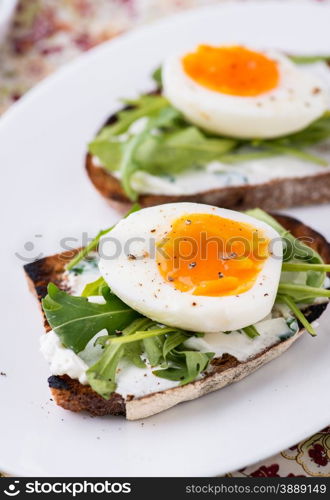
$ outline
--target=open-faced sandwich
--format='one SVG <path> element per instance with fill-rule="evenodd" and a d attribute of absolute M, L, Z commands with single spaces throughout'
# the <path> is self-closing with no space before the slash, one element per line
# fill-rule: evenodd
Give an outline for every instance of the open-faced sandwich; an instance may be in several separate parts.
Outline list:
<path fill-rule="evenodd" d="M 168 57 L 154 76 L 157 82 L 157 90 L 134 99 L 125 99 L 123 109 L 112 116 L 90 144 L 86 160 L 86 166 L 89 177 L 99 192 L 111 201 L 124 205 L 137 199 L 142 206 L 181 201 L 200 202 L 233 209 L 262 208 L 267 210 L 286 206 L 330 202 L 330 97 L 330 70 L 327 57 L 290 57 L 273 50 L 258 51 L 242 46 L 220 46 L 200 45 L 191 51 Z"/>
<path fill-rule="evenodd" d="M 123 415 L 132 420 L 147 417 L 187 400 L 194 399 L 244 377 L 284 352 L 305 330 L 315 336 L 315 322 L 326 308 L 329 295 L 326 272 L 330 270 L 330 246 L 322 236 L 298 221 L 286 216 L 271 216 L 259 209 L 241 213 L 206 205 L 190 203 L 175 203 L 133 211 L 113 228 L 102 231 L 86 248 L 47 257 L 25 266 L 27 276 L 41 303 L 45 317 L 46 332 L 41 339 L 41 351 L 50 365 L 49 387 L 57 404 L 72 411 L 86 411 L 95 415 Z"/>

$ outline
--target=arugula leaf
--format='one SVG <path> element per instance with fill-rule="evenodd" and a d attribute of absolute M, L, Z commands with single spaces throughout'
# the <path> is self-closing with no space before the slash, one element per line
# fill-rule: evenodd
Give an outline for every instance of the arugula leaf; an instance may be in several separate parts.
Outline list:
<path fill-rule="evenodd" d="M 180 381 L 180 385 L 184 385 L 196 380 L 199 374 L 207 368 L 210 360 L 214 357 L 214 353 L 203 353 L 196 351 L 184 351 L 172 350 L 171 360 L 174 364 L 165 369 L 152 371 L 156 376 L 176 381 Z"/>
<path fill-rule="evenodd" d="M 162 361 L 163 353 L 164 336 L 158 336 L 154 337 L 147 338 L 143 340 L 143 346 L 150 364 L 152 366 L 156 366 Z"/>
<path fill-rule="evenodd" d="M 180 381 L 180 385 L 186 384 L 196 379 L 199 374 L 206 369 L 210 360 L 214 357 L 214 353 L 203 353 L 191 350 L 185 350 L 183 343 L 191 336 L 188 332 L 180 331 L 180 330 L 166 337 L 163 347 L 163 356 L 167 365 L 166 369 L 156 370 L 152 373 L 162 378 Z"/>
<path fill-rule="evenodd" d="M 144 352 L 143 347 L 143 342 L 140 340 L 124 344 L 124 357 L 130 360 L 133 364 L 139 368 L 143 368 L 147 365 L 142 361 L 141 356 Z M 130 337 L 138 331 L 147 329 L 151 327 L 152 329 L 154 322 L 148 318 L 142 316 L 142 318 L 135 320 L 132 324 L 125 328 L 122 334 L 124 336 L 130 336 Z"/>
<path fill-rule="evenodd" d="M 193 381 L 197 378 L 198 375 L 206 369 L 208 365 L 210 360 L 214 357 L 215 353 L 205 353 L 190 351 L 183 351 L 179 354 L 184 357 L 187 368 L 187 373 L 185 379 L 181 380 L 180 385 L 183 385 Z"/>
<path fill-rule="evenodd" d="M 290 55 L 289 57 L 294 63 L 299 64 L 309 64 L 321 61 L 326 62 L 330 62 L 330 55 Z"/>
<path fill-rule="evenodd" d="M 323 159 L 310 154 L 302 149 L 324 141 L 330 137 L 330 111 L 326 111 L 321 117 L 317 119 L 308 126 L 302 130 L 292 134 L 274 139 L 254 141 L 254 144 L 259 147 L 263 147 L 276 150 L 280 153 L 298 156 L 309 161 L 324 164 Z"/>
<path fill-rule="evenodd" d="M 105 328 L 109 334 L 114 334 L 116 330 L 121 330 L 131 323 L 138 313 L 125 304 L 117 297 L 108 290 L 103 289 L 103 295 L 106 301 L 106 304 L 98 304 L 89 302 L 87 298 L 72 296 L 58 289 L 55 284 L 51 283 L 48 286 L 48 294 L 42 301 L 42 306 L 47 319 L 50 325 L 59 337 L 64 346 L 71 348 L 76 354 L 84 349 L 89 341 L 99 332 Z"/>
<path fill-rule="evenodd" d="M 291 144 L 297 147 L 306 147 L 324 141 L 330 137 L 330 111 L 326 111 L 321 117 L 317 119 L 304 129 L 288 136 L 277 139 L 276 142 L 280 144 L 287 145 Z"/>
<path fill-rule="evenodd" d="M 279 293 L 283 292 L 292 297 L 294 297 L 301 302 L 306 300 L 307 298 L 326 297 L 330 297 L 330 290 L 324 289 L 326 288 L 321 288 L 313 287 L 305 285 L 300 285 L 292 283 L 280 282 L 278 289 Z"/>
<path fill-rule="evenodd" d="M 126 100 L 127 108 L 116 115 L 117 120 L 114 124 L 104 127 L 94 140 L 88 146 L 89 152 L 99 158 L 102 164 L 110 171 L 115 171 L 119 169 L 122 159 L 124 146 L 127 142 L 128 138 L 122 141 L 121 136 L 126 133 L 132 124 L 141 118 L 146 117 L 150 117 L 156 114 L 163 108 L 168 106 L 168 102 L 164 97 L 157 95 L 142 95 L 139 99 L 133 100 Z"/>
<path fill-rule="evenodd" d="M 252 151 L 250 150 L 248 151 L 244 148 L 238 148 L 234 149 L 232 153 L 226 153 L 222 155 L 219 159 L 222 163 L 233 164 L 245 162 L 253 160 L 273 157 L 279 154 L 273 150 L 261 150 L 263 149 L 258 150 L 257 148 Z"/>
<path fill-rule="evenodd" d="M 163 356 L 165 360 L 166 360 L 171 351 L 175 350 L 178 347 L 186 340 L 190 337 L 186 333 L 182 331 L 177 331 L 172 335 L 167 337 L 167 338 L 163 346 Z"/>
<path fill-rule="evenodd" d="M 289 271 L 294 272 L 305 271 L 309 271 L 309 270 L 313 271 L 330 272 L 330 264 L 316 264 L 304 262 L 284 262 L 282 265 L 282 271 Z"/>
<path fill-rule="evenodd" d="M 305 284 L 297 284 L 293 283 L 294 275 L 290 271 L 282 273 L 279 288 L 279 292 L 290 296 L 297 302 L 306 302 L 313 301 L 316 296 L 328 296 L 323 286 L 326 275 L 326 270 L 324 262 L 320 255 L 313 249 L 291 234 L 272 217 L 261 209 L 253 209 L 245 212 L 249 215 L 268 224 L 276 230 L 282 238 L 283 244 L 283 266 L 287 263 L 295 264 L 300 263 L 304 263 L 312 265 L 305 272 Z M 313 265 L 319 266 L 315 269 Z"/>
<path fill-rule="evenodd" d="M 148 329 L 140 331 L 136 331 L 128 338 L 127 336 L 115 337 L 109 337 L 109 343 L 118 344 L 126 344 L 132 342 L 143 340 L 161 335 L 165 335 L 177 331 L 177 328 L 167 327 L 163 327 L 157 328 Z"/>
<path fill-rule="evenodd" d="M 248 215 L 266 223 L 278 232 L 283 241 L 284 247 L 284 252 L 283 259 L 285 263 L 297 259 L 312 264 L 324 264 L 323 260 L 319 254 L 315 250 L 296 238 L 289 232 L 275 219 L 267 213 L 262 210 L 257 208 L 244 212 Z M 320 280 L 320 284 L 324 282 L 325 274 Z"/>
<path fill-rule="evenodd" d="M 311 324 L 308 321 L 301 310 L 298 308 L 294 301 L 290 296 L 284 295 L 278 295 L 276 299 L 277 302 L 282 302 L 288 305 L 288 306 L 294 315 L 300 322 L 305 328 L 307 332 L 311 334 L 312 336 L 316 336 L 317 335 L 315 330 Z"/>
<path fill-rule="evenodd" d="M 169 103 L 166 98 L 160 95 L 143 95 L 135 100 L 125 100 L 125 103 L 129 105 L 125 110 L 118 112 L 116 116 L 117 120 L 114 124 L 104 127 L 93 142 L 108 140 L 114 137 L 122 134 L 128 131 L 129 127 L 137 120 L 144 117 L 150 117 L 158 113 L 163 108 L 169 107 Z"/>
<path fill-rule="evenodd" d="M 243 328 L 242 329 L 246 335 L 252 339 L 255 338 L 260 335 L 254 325 L 251 325 Z"/>
<path fill-rule="evenodd" d="M 152 78 L 157 85 L 158 88 L 162 88 L 163 84 L 162 79 L 162 67 L 160 66 L 156 68 L 152 74 Z"/>
<path fill-rule="evenodd" d="M 236 144 L 235 140 L 220 138 L 208 137 L 196 127 L 192 126 L 185 126 L 187 127 L 167 132 L 163 132 L 159 135 L 149 135 L 139 147 L 136 153 L 135 158 L 140 168 L 156 175 L 165 174 L 169 172 L 175 174 L 195 165 L 202 165 L 217 159 L 222 160 L 223 155 L 234 148 Z"/>
<path fill-rule="evenodd" d="M 304 161 L 311 162 L 323 166 L 329 166 L 328 161 L 324 158 L 309 152 L 306 148 L 322 142 L 330 138 L 330 111 L 326 111 L 321 117 L 317 119 L 304 129 L 295 133 L 273 139 L 257 139 L 244 141 L 240 144 L 256 150 L 256 154 L 262 155 L 262 153 L 267 153 L 271 156 L 288 155 L 297 157 Z M 234 162 L 234 161 L 229 155 L 229 161 Z"/>
<path fill-rule="evenodd" d="M 186 367 L 183 363 L 182 365 L 172 366 L 169 367 L 165 369 L 156 370 L 152 371 L 155 376 L 169 380 L 176 381 L 180 381 L 184 380 L 187 375 L 187 371 Z"/>
<path fill-rule="evenodd" d="M 120 168 L 122 185 L 130 199 L 135 200 L 137 196 L 132 187 L 131 182 L 132 173 L 140 169 L 157 174 L 179 172 L 195 164 L 205 163 L 215 159 L 232 149 L 237 144 L 234 140 L 207 137 L 195 127 L 186 127 L 182 129 L 177 129 L 177 122 L 180 118 L 180 113 L 172 107 L 162 108 L 156 117 L 150 118 L 144 130 L 138 134 L 132 136 L 123 147 L 123 154 Z M 151 133 L 161 129 L 161 134 Z"/>
<path fill-rule="evenodd" d="M 123 358 L 124 348 L 122 345 L 111 345 L 106 346 L 105 351 L 99 361 L 87 370 L 86 374 L 89 383 L 92 388 L 105 399 L 109 399 L 111 395 L 116 389 L 116 373 L 119 361 Z"/>
<path fill-rule="evenodd" d="M 83 297 L 97 296 L 102 295 L 102 290 L 103 288 L 108 286 L 102 276 L 99 277 L 101 278 L 99 278 L 93 282 L 86 284 L 81 294 L 82 298 Z"/>
<path fill-rule="evenodd" d="M 124 147 L 122 159 L 120 167 L 122 185 L 128 197 L 133 201 L 137 199 L 137 194 L 132 187 L 130 182 L 132 174 L 139 169 L 139 164 L 135 157 L 136 152 L 138 148 L 147 137 L 152 130 L 155 129 L 171 125 L 175 119 L 179 117 L 180 113 L 173 108 L 168 107 L 161 110 L 157 116 L 149 119 L 147 124 L 143 131 L 131 137 Z"/>
<path fill-rule="evenodd" d="M 287 304 L 294 315 L 312 336 L 316 336 L 316 332 L 297 305 L 297 303 L 306 303 L 313 302 L 316 297 L 326 297 L 330 298 L 330 291 L 324 288 L 323 284 L 326 276 L 326 272 L 330 270 L 330 265 L 324 263 L 320 255 L 313 249 L 302 242 L 291 234 L 274 219 L 268 214 L 259 209 L 256 209 L 245 212 L 249 215 L 267 223 L 275 229 L 281 235 L 284 245 L 284 261 L 282 265 L 282 273 L 277 295 L 276 301 Z M 304 278 L 305 283 L 294 283 L 294 275 L 298 271 Z"/>
<path fill-rule="evenodd" d="M 89 152 L 93 155 L 99 158 L 101 164 L 105 167 L 110 171 L 115 171 L 119 169 L 120 164 L 122 156 L 122 143 L 116 139 L 110 138 L 102 139 L 97 138 L 89 144 Z"/>
<path fill-rule="evenodd" d="M 106 234 L 112 230 L 114 226 L 113 226 L 109 228 L 108 229 L 99 231 L 99 232 L 93 240 L 85 247 L 76 254 L 74 258 L 69 261 L 66 266 L 66 270 L 71 270 L 82 260 L 91 252 L 96 249 L 99 242 L 102 236 Z"/>
<path fill-rule="evenodd" d="M 283 145 L 279 143 L 273 142 L 268 143 L 264 142 L 263 147 L 267 149 L 275 155 L 279 155 L 280 154 L 292 156 L 296 157 L 304 161 L 310 162 L 319 165 L 324 166 L 328 166 L 329 163 L 326 159 L 298 148 L 291 145 Z M 330 128 L 329 131 L 330 134 Z"/>
<path fill-rule="evenodd" d="M 104 398 L 107 400 L 116 389 L 116 373 L 120 360 L 126 357 L 137 366 L 142 368 L 145 366 L 140 357 L 141 352 L 139 343 L 134 342 L 126 345 L 125 344 L 103 343 L 106 346 L 104 352 L 99 360 L 92 366 L 88 369 L 86 373 L 88 381 L 93 389 Z M 127 337 L 132 335 L 138 330 L 149 326 L 153 322 L 147 318 L 139 318 L 126 327 L 122 332 L 122 337 Z"/>
<path fill-rule="evenodd" d="M 141 357 L 144 351 L 142 346 L 142 342 L 140 341 L 136 341 L 125 345 L 124 356 L 126 358 L 133 364 L 137 367 L 140 368 L 145 368 L 146 366 Z"/>

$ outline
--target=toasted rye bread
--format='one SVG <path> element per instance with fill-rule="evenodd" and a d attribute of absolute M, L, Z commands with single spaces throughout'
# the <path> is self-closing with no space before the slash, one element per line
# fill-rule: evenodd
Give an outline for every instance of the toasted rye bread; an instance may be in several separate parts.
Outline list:
<path fill-rule="evenodd" d="M 265 183 L 223 187 L 188 195 L 160 195 L 146 194 L 140 195 L 137 201 L 143 207 L 153 206 L 166 203 L 183 202 L 193 202 L 207 204 L 235 210 L 245 210 L 253 208 L 261 208 L 267 211 L 294 206 L 318 204 L 330 202 L 330 169 L 325 168 L 324 172 L 302 177 L 291 177 L 275 179 Z M 91 181 L 100 194 L 104 197 L 117 209 L 123 212 L 127 210 L 131 203 L 124 191 L 119 180 L 104 168 L 95 163 L 91 154 L 87 153 L 85 161 L 86 171 Z M 117 120 L 117 112 L 109 117 L 104 126 L 114 124 Z M 158 94 L 157 90 L 151 94 Z"/>
<path fill-rule="evenodd" d="M 57 404 L 66 409 L 77 412 L 86 411 L 93 415 L 124 415 L 129 421 L 147 417 L 165 410 L 181 402 L 197 398 L 203 395 L 221 388 L 233 382 L 240 380 L 268 362 L 282 354 L 302 335 L 305 329 L 301 328 L 297 334 L 292 337 L 273 346 L 244 362 L 240 362 L 232 356 L 225 354 L 219 358 L 214 358 L 211 363 L 211 369 L 205 377 L 189 384 L 140 397 L 129 396 L 125 398 L 115 392 L 107 401 L 92 390 L 90 386 L 83 385 L 67 376 L 51 376 L 48 380 L 53 397 Z M 65 289 L 64 271 L 65 263 L 72 258 L 72 252 L 63 252 L 63 253 L 44 258 L 24 266 L 27 277 L 30 285 L 40 301 L 46 295 L 48 282 L 52 282 Z M 310 238 L 313 243 L 309 245 L 318 251 L 326 263 L 330 263 L 330 245 L 321 235 L 299 221 L 288 216 L 276 215 L 277 220 L 296 237 Z M 314 321 L 319 318 L 327 306 L 327 302 L 309 306 L 304 312 L 309 321 Z M 45 326 L 47 332 L 50 328 L 45 318 Z"/>

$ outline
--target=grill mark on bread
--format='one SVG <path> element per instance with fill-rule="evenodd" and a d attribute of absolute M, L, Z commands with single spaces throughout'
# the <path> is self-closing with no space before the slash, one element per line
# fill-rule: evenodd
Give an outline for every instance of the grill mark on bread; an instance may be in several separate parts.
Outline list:
<path fill-rule="evenodd" d="M 125 400 L 122 396 L 116 393 L 112 394 L 108 401 L 104 399 L 89 386 L 80 384 L 79 381 L 71 379 L 68 375 L 62 376 L 53 376 L 48 379 L 49 386 L 56 403 L 64 408 L 75 412 L 86 411 L 93 416 L 103 416 L 108 414 L 125 416 L 126 412 Z"/>

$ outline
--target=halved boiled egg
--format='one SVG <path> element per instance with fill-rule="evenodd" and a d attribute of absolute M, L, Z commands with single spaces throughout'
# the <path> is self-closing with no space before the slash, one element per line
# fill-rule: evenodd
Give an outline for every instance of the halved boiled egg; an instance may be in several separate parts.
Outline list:
<path fill-rule="evenodd" d="M 282 242 L 278 233 L 268 225 L 244 214 L 207 205 L 191 203 L 174 203 L 143 209 L 122 220 L 101 242 L 99 267 L 102 275 L 114 293 L 135 310 L 154 320 L 167 325 L 198 332 L 214 332 L 236 330 L 255 323 L 268 315 L 275 301 L 282 266 Z"/>
<path fill-rule="evenodd" d="M 180 110 L 189 121 L 207 130 L 224 135 L 241 138 L 271 138 L 292 133 L 304 128 L 324 113 L 327 108 L 327 90 L 321 79 L 299 68 L 283 55 L 274 51 L 257 51 L 241 46 L 220 46 L 201 45 L 191 52 L 170 57 L 163 64 L 163 78 L 164 94 L 175 108 Z"/>

